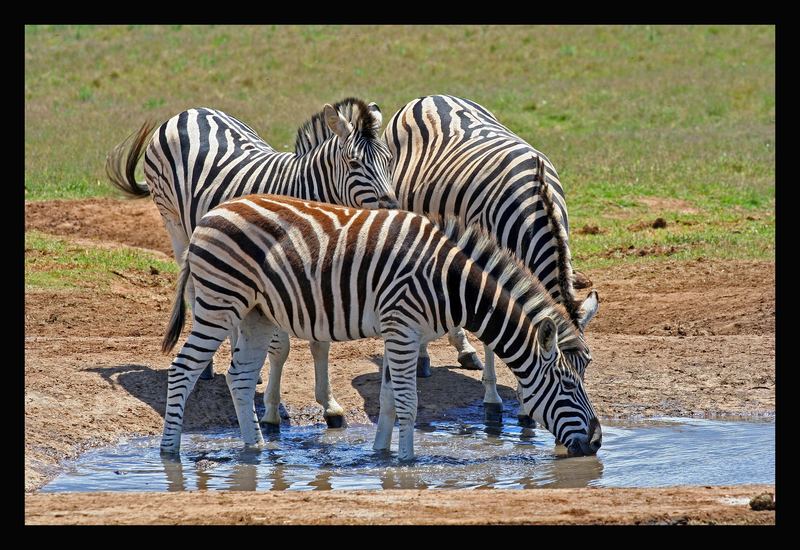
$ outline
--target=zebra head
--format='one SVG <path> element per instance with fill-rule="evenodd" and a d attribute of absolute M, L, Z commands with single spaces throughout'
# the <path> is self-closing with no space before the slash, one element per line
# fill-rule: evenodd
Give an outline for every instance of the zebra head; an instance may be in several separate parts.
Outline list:
<path fill-rule="evenodd" d="M 350 107 L 350 120 L 337 109 L 327 103 L 324 107 L 324 118 L 337 143 L 333 168 L 336 190 L 342 205 L 368 209 L 381 208 L 397 209 L 399 205 L 392 187 L 389 169 L 391 155 L 386 144 L 379 136 L 382 123 L 382 115 L 376 103 L 366 105 L 359 100 L 352 100 L 345 106 Z M 337 103 L 338 107 L 349 100 Z"/>
<path fill-rule="evenodd" d="M 582 378 L 570 364 L 558 345 L 558 330 L 554 321 L 546 316 L 538 325 L 534 345 L 534 356 L 538 361 L 533 380 L 527 385 L 522 383 L 522 401 L 525 413 L 541 424 L 566 446 L 569 456 L 595 455 L 602 443 L 602 430 L 592 405 L 585 391 Z M 586 346 L 581 339 L 580 346 Z"/>

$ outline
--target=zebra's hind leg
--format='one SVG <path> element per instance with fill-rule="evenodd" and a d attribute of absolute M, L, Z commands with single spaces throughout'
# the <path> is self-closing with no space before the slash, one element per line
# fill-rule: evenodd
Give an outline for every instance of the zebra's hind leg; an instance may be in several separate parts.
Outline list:
<path fill-rule="evenodd" d="M 227 334 L 227 330 L 220 328 L 212 329 L 194 322 L 193 327 L 203 326 L 202 334 L 194 327 L 180 351 L 169 368 L 164 430 L 160 447 L 163 454 L 177 454 L 180 449 L 184 409 L 186 401 L 196 382 L 200 372 L 216 351 Z"/>
<path fill-rule="evenodd" d="M 184 255 L 189 245 L 189 238 L 186 234 L 179 221 L 173 217 L 172 213 L 159 207 L 163 219 L 165 228 L 170 238 L 176 260 L 181 268 L 185 259 Z M 187 282 L 185 292 L 186 302 L 193 309 L 195 302 L 195 295 L 194 280 L 190 277 Z M 207 380 L 213 379 L 214 375 L 213 370 L 213 355 L 199 376 L 199 379 Z"/>
<path fill-rule="evenodd" d="M 482 370 L 483 366 L 477 354 L 476 350 L 470 343 L 464 330 L 460 328 L 454 328 L 449 331 L 447 336 L 450 344 L 455 347 L 458 352 L 458 362 L 464 369 L 471 370 Z"/>
<path fill-rule="evenodd" d="M 344 426 L 344 410 L 338 403 L 333 396 L 330 385 L 328 367 L 328 361 L 330 346 L 330 342 L 317 342 L 311 341 L 310 346 L 311 352 L 314 360 L 315 374 L 315 399 L 324 409 L 323 415 L 329 428 L 340 428 Z"/>
<path fill-rule="evenodd" d="M 214 378 L 213 363 L 213 354 L 212 356 L 200 374 L 198 379 L 205 380 L 211 380 Z M 195 289 L 193 280 L 191 276 L 187 282 L 186 289 L 187 303 L 192 305 L 194 308 L 195 300 Z M 235 339 L 235 331 L 233 331 L 230 336 L 231 344 L 231 348 L 232 350 Z"/>
<path fill-rule="evenodd" d="M 268 431 L 279 431 L 280 423 L 280 416 L 279 412 L 280 402 L 280 383 L 282 374 L 282 370 L 289 353 L 290 346 L 288 334 L 281 330 L 277 330 L 269 347 L 269 358 L 270 368 L 267 388 L 264 393 L 264 400 L 265 412 L 260 421 Z"/>
<path fill-rule="evenodd" d="M 275 327 L 269 324 L 259 310 L 253 308 L 240 323 L 236 340 L 236 346 L 233 351 L 231 366 L 226 374 L 226 379 L 234 404 L 243 440 L 247 447 L 260 446 L 264 441 L 255 410 L 254 402 L 255 392 L 258 376 L 266 358 L 269 345 L 275 331 Z"/>
<path fill-rule="evenodd" d="M 496 383 L 495 356 L 492 350 L 484 345 L 485 359 L 485 363 L 482 376 L 482 380 L 485 390 L 485 394 L 483 399 L 484 409 L 484 418 L 486 422 L 496 424 L 502 422 L 502 418 L 503 402 L 497 391 Z"/>

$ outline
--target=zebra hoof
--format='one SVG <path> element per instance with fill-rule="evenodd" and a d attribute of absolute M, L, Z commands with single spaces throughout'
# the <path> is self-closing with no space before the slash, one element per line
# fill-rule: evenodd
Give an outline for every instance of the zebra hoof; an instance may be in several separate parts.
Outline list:
<path fill-rule="evenodd" d="M 342 428 L 345 426 L 344 419 L 344 415 L 334 415 L 330 416 L 324 416 L 328 428 Z"/>
<path fill-rule="evenodd" d="M 213 366 L 213 362 L 209 362 L 205 369 L 203 371 L 200 375 L 199 378 L 203 380 L 212 380 L 214 377 Z"/>
<path fill-rule="evenodd" d="M 417 378 L 426 378 L 432 376 L 430 365 L 430 357 L 419 357 L 417 363 Z"/>
<path fill-rule="evenodd" d="M 498 424 L 502 424 L 502 414 L 503 408 L 501 403 L 484 403 L 484 421 L 487 423 Z"/>
<path fill-rule="evenodd" d="M 471 352 L 473 353 L 464 354 L 458 357 L 458 362 L 460 363 L 461 367 L 467 370 L 483 370 L 483 366 L 476 352 Z"/>
<path fill-rule="evenodd" d="M 524 428 L 533 429 L 536 427 L 536 421 L 529 416 L 525 415 L 518 415 L 518 424 Z"/>
<path fill-rule="evenodd" d="M 263 431 L 270 434 L 280 433 L 280 424 L 276 424 L 267 422 L 262 422 Z"/>

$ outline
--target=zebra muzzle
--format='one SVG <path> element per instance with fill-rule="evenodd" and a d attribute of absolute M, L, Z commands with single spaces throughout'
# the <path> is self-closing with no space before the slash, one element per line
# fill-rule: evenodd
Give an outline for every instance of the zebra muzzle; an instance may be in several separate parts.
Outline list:
<path fill-rule="evenodd" d="M 595 455 L 602 444 L 602 430 L 598 419 L 594 416 L 590 421 L 586 436 L 579 439 L 575 439 L 567 448 L 568 456 L 582 456 Z"/>
<path fill-rule="evenodd" d="M 399 208 L 399 202 L 395 199 L 388 196 L 384 196 L 379 198 L 378 205 L 379 208 L 391 209 L 395 209 Z"/>

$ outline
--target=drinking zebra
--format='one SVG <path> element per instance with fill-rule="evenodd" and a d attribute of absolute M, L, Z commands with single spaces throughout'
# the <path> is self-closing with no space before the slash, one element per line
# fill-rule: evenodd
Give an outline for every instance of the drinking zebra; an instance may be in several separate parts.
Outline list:
<path fill-rule="evenodd" d="M 413 459 L 413 429 L 417 411 L 416 368 L 420 345 L 459 327 L 470 331 L 507 363 L 521 384 L 523 409 L 567 447 L 571 455 L 595 454 L 602 442 L 602 431 L 579 374 L 565 358 L 565 352 L 588 354 L 588 347 L 566 308 L 556 303 L 531 272 L 476 225 L 466 227 L 453 217 L 440 220 L 438 226 L 423 215 L 397 210 L 365 210 L 269 195 L 252 195 L 225 202 L 202 217 L 192 235 L 180 273 L 174 306 L 162 347 L 166 353 L 176 345 L 185 320 L 185 288 L 191 278 L 195 286 L 192 331 L 170 367 L 162 451 L 168 454 L 179 452 L 185 402 L 205 364 L 232 330 L 239 332 L 227 378 L 245 445 L 260 445 L 263 440 L 253 401 L 257 379 L 272 337 L 279 331 L 307 340 L 325 342 L 379 336 L 385 340 L 379 417 L 374 449 L 389 449 L 395 417 L 399 420 L 399 459 Z"/>
<path fill-rule="evenodd" d="M 390 155 L 384 142 L 379 137 L 383 117 L 377 105 L 348 97 L 332 106 L 328 104 L 298 129 L 294 153 L 277 151 L 265 142 L 248 125 L 225 113 L 207 108 L 192 109 L 179 113 L 153 131 L 154 124 L 146 122 L 136 134 L 116 147 L 107 158 L 106 171 L 112 183 L 131 197 L 143 197 L 152 194 L 170 238 L 176 259 L 180 263 L 196 223 L 209 210 L 227 199 L 253 193 L 271 193 L 365 208 L 397 208 L 397 203 L 389 182 L 388 169 Z M 320 402 L 331 417 L 341 419 L 341 408 L 328 390 L 323 393 L 331 399 Z M 145 183 L 136 182 L 133 171 L 143 154 Z M 328 353 L 328 344 L 312 344 L 315 357 Z M 213 378 L 212 362 L 208 363 L 203 378 Z M 193 284 L 191 280 L 186 289 L 193 304 Z M 280 335 L 278 345 L 287 338 Z"/>
<path fill-rule="evenodd" d="M 597 295 L 592 292 L 582 304 L 576 299 L 568 238 L 568 220 L 563 190 L 556 171 L 549 159 L 499 122 L 491 112 L 472 101 L 447 95 L 434 95 L 419 98 L 408 103 L 389 120 L 383 136 L 392 155 L 392 180 L 400 208 L 423 214 L 454 215 L 468 224 L 478 223 L 526 265 L 540 280 L 555 301 L 563 304 L 574 323 L 582 332 L 598 308 Z M 502 400 L 497 390 L 493 352 L 484 345 L 486 365 L 482 366 L 474 347 L 470 344 L 463 330 L 457 328 L 448 333 L 448 340 L 458 349 L 458 362 L 466 368 L 483 369 L 484 402 L 488 415 L 496 417 L 502 413 Z M 266 411 L 262 421 L 269 424 L 279 423 L 280 378 L 283 362 L 270 361 L 269 385 L 264 395 Z M 431 376 L 427 344 L 422 343 L 418 360 L 418 376 Z M 569 356 L 581 377 L 590 359 L 579 356 Z M 529 417 L 522 411 L 516 416 L 526 425 Z M 315 365 L 323 361 L 315 355 Z"/>

